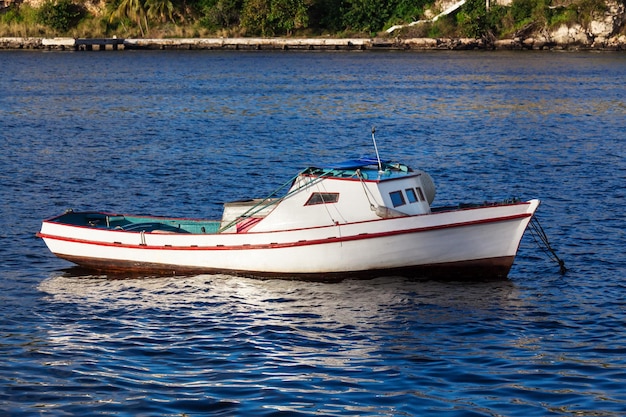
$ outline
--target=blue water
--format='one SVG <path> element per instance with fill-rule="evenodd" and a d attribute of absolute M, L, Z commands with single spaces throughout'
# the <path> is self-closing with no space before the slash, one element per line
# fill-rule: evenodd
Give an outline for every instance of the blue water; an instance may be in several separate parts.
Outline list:
<path fill-rule="evenodd" d="M 138 52 L 0 52 L 0 416 L 83 416 L 302 415 L 375 416 L 626 416 L 626 236 L 624 230 L 626 98 L 626 55 L 591 53 L 430 52 L 426 53 Z M 265 196 L 307 164 L 373 154 L 369 129 L 375 125 L 382 158 L 397 158 L 431 173 L 438 187 L 436 203 L 476 202 L 514 197 L 542 199 L 538 215 L 556 251 L 570 269 L 564 276 L 527 234 L 508 280 L 493 282 L 418 281 L 405 277 L 381 277 L 366 281 L 347 280 L 337 284 L 248 279 L 224 275 L 115 279 L 102 275 L 89 275 L 54 257 L 35 236 L 41 220 L 70 208 L 195 217 L 218 217 L 223 201 Z"/>

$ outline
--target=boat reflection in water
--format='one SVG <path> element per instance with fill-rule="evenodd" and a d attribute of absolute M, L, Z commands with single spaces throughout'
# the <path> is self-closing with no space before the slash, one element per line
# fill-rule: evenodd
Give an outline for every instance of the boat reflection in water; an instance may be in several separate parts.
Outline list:
<path fill-rule="evenodd" d="M 289 391 L 298 393 L 343 392 L 347 386 L 365 387 L 382 383 L 395 374 L 394 367 L 413 361 L 438 363 L 443 353 L 453 345 L 471 349 L 473 343 L 480 343 L 479 351 L 493 342 L 487 338 L 467 337 L 490 323 L 505 320 L 509 313 L 524 308 L 514 283 L 508 280 L 464 283 L 416 280 L 397 277 L 382 277 L 369 280 L 344 280 L 338 283 L 309 282 L 289 280 L 266 280 L 224 275 L 112 279 L 73 271 L 43 281 L 39 286 L 56 312 L 58 324 L 48 327 L 45 344 L 50 358 L 67 358 L 88 351 L 97 357 L 98 378 L 123 387 L 136 384 L 140 391 L 148 383 L 159 392 L 170 392 L 174 385 L 188 392 L 195 385 L 224 401 L 231 399 L 239 401 L 249 392 L 255 393 L 289 385 Z M 93 361 L 84 364 L 79 359 L 73 363 L 56 363 L 56 367 L 94 377 Z M 511 345 L 520 343 L 517 335 L 511 335 Z M 151 363 L 144 371 L 140 365 L 144 360 Z M 153 373 L 158 362 L 159 375 Z M 317 380 L 326 381 L 321 388 Z"/>

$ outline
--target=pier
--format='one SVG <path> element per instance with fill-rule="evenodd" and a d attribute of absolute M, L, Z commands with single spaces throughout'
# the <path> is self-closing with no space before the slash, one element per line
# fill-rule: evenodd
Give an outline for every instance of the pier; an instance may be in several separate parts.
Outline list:
<path fill-rule="evenodd" d="M 44 38 L 42 41 L 42 46 L 46 49 L 54 49 L 82 51 L 90 51 L 97 50 L 101 51 L 108 50 L 116 50 L 124 48 L 124 39 L 114 38 Z"/>

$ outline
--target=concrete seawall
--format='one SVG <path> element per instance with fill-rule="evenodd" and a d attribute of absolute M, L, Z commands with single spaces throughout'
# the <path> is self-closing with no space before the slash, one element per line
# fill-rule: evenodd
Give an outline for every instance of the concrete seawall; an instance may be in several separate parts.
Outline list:
<path fill-rule="evenodd" d="M 601 45 L 561 44 L 529 39 L 512 39 L 500 40 L 488 44 L 480 39 L 466 38 L 411 38 L 407 39 L 389 38 L 361 38 L 345 39 L 323 38 L 187 38 L 141 39 L 105 38 L 94 39 L 72 38 L 28 38 L 24 37 L 0 38 L 0 49 L 30 49 L 80 51 L 131 50 L 300 50 L 352 51 L 373 50 L 544 50 L 597 50 L 626 51 L 626 36 L 621 36 Z"/>

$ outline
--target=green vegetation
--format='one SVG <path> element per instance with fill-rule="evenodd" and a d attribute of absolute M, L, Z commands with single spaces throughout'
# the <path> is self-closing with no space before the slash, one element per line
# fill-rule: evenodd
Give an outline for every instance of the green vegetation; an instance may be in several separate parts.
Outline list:
<path fill-rule="evenodd" d="M 80 20 L 84 17 L 85 11 L 80 5 L 73 3 L 69 0 L 59 0 L 55 2 L 48 0 L 37 10 L 37 16 L 38 22 L 45 26 L 49 27 L 55 31 L 60 32 L 66 32 L 71 28 L 76 26 Z"/>
<path fill-rule="evenodd" d="M 0 36 L 51 36 L 96 37 L 110 36 L 131 37 L 289 36 L 383 36 L 382 31 L 393 25 L 407 23 L 424 18 L 426 9 L 438 14 L 433 0 L 172 0 L 104 0 L 102 10 L 87 12 L 87 0 L 48 0 L 36 9 L 26 4 L 14 5 L 0 11 Z M 458 12 L 435 21 L 406 28 L 392 35 L 403 37 L 469 37 L 494 39 L 509 36 L 522 31 L 548 29 L 563 24 L 579 23 L 588 26 L 591 18 L 604 12 L 606 8 L 605 0 L 514 0 L 509 7 L 494 5 L 487 10 L 484 0 L 469 0 Z"/>

